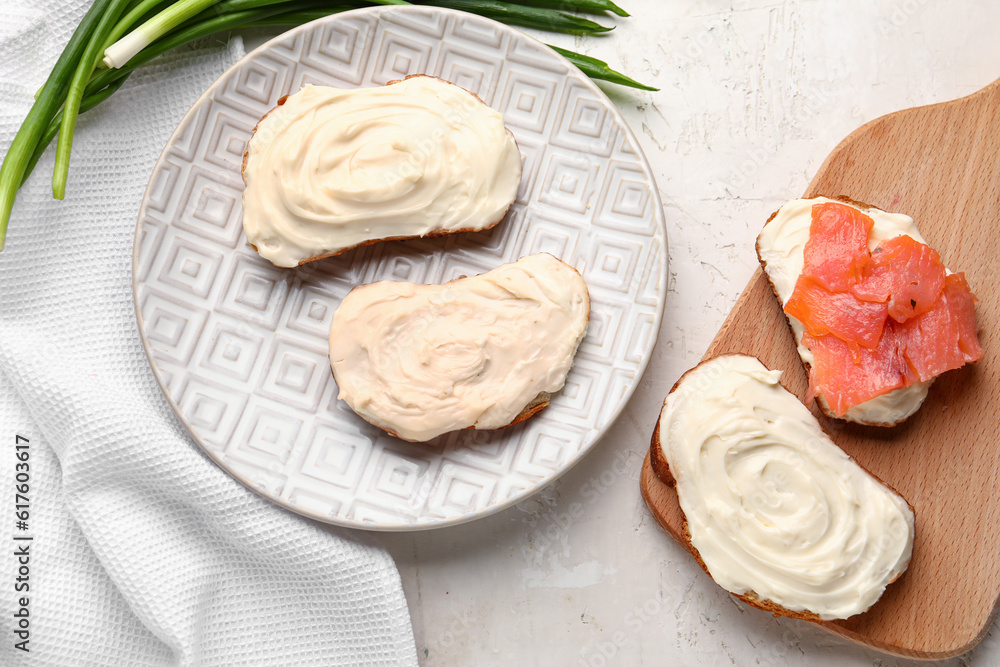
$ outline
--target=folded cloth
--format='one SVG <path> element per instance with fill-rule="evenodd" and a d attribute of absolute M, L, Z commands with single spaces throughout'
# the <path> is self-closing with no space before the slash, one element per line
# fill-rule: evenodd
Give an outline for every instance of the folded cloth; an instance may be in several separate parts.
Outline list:
<path fill-rule="evenodd" d="M 51 149 L 43 157 L 16 202 L 0 266 L 0 522 L 0 664 L 69 666 L 196 665 L 416 665 L 415 645 L 398 573 L 387 553 L 367 543 L 363 534 L 316 525 L 251 493 L 203 455 L 174 416 L 153 377 L 139 339 L 132 302 L 131 261 L 137 211 L 150 172 L 170 133 L 202 91 L 244 53 L 241 40 L 222 36 L 163 58 L 137 73 L 110 101 L 79 118 L 65 202 L 50 199 Z M 89 2 L 78 0 L 6 0 L 0 7 L 0 153 L 5 154 L 34 96 Z M 26 518 L 19 528 L 14 499 L 20 489 Z"/>

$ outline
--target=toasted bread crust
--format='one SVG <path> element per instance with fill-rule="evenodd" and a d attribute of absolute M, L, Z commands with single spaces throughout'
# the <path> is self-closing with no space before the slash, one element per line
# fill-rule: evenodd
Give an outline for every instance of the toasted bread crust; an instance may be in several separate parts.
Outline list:
<path fill-rule="evenodd" d="M 760 598 L 754 590 L 740 595 L 730 591 L 731 594 L 749 605 L 771 613 L 777 616 L 786 616 L 816 623 L 824 622 L 819 616 L 811 612 L 791 610 L 769 600 Z M 660 433 L 660 422 L 659 417 L 652 433 L 649 455 L 651 467 L 658 479 L 674 489 L 677 485 L 663 450 Z M 687 520 L 683 520 L 680 545 L 691 554 L 710 578 L 712 576 L 697 549 L 692 543 Z M 860 466 L 871 476 L 906 502 L 910 509 L 915 514 L 913 506 L 893 487 L 867 469 Z M 673 393 L 688 374 L 712 359 L 706 359 L 682 375 L 673 386 L 669 393 Z M 887 586 L 897 580 L 902 573 L 887 583 Z"/>
<path fill-rule="evenodd" d="M 484 227 L 476 228 L 465 228 L 454 230 L 433 231 L 423 235 L 397 236 L 369 240 L 329 253 L 318 255 L 302 260 L 297 264 L 300 266 L 311 262 L 336 256 L 355 249 L 389 241 L 402 241 L 423 238 L 435 238 L 469 232 L 490 230 L 500 223 L 505 217 L 510 208 L 510 204 L 498 219 Z M 284 95 L 278 99 L 276 105 L 261 117 L 252 129 L 243 154 L 241 169 L 241 177 L 246 185 L 246 178 L 245 173 L 248 161 L 249 147 L 251 141 L 261 123 L 276 109 L 284 104 L 290 95 Z M 425 74 L 412 74 L 401 79 L 389 81 L 386 85 L 392 85 L 411 78 L 420 77 L 434 78 L 452 85 L 457 85 L 439 77 Z M 477 100 L 485 105 L 486 104 L 477 94 L 465 90 Z M 505 128 L 507 133 L 516 143 L 516 139 L 511 131 Z M 248 242 L 255 252 L 259 252 L 256 246 Z"/>
<path fill-rule="evenodd" d="M 909 417 L 891 422 L 869 421 L 845 415 L 839 416 L 831 409 L 824 395 L 818 393 L 815 403 L 824 415 L 832 419 L 837 419 L 867 426 L 890 428 L 906 421 Z M 767 264 L 761 255 L 760 239 L 759 234 L 755 244 L 755 249 L 759 263 L 763 270 L 764 276 L 780 306 L 783 306 L 781 297 L 767 270 Z M 857 201 L 842 195 L 831 196 L 827 195 L 814 195 L 818 197 L 822 196 L 835 201 L 839 201 L 863 210 L 877 208 L 873 205 Z M 788 316 L 785 312 L 785 320 L 794 342 L 798 345 L 798 341 Z M 800 357 L 801 362 L 808 377 L 811 371 L 811 365 Z M 767 220 L 764 226 L 771 222 L 777 215 L 779 211 L 774 211 Z"/>

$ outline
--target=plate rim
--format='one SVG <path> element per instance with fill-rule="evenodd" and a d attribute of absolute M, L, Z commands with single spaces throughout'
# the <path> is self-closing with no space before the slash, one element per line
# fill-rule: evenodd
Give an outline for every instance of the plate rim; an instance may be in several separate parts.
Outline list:
<path fill-rule="evenodd" d="M 652 168 L 634 132 L 606 93 L 566 58 L 532 35 L 489 18 L 453 9 L 423 5 L 377 5 L 339 12 L 285 30 L 241 57 L 214 80 L 190 106 L 171 133 L 152 168 L 138 211 L 134 235 L 131 272 L 132 301 L 138 332 L 149 369 L 175 417 L 198 448 L 212 463 L 255 495 L 301 517 L 328 525 L 374 532 L 415 532 L 455 526 L 493 515 L 529 498 L 552 484 L 574 467 L 599 445 L 632 400 L 649 365 L 663 323 L 669 273 L 669 246 L 665 212 Z M 660 297 L 654 309 L 654 334 L 618 407 L 592 435 L 590 444 L 580 449 L 554 472 L 523 492 L 479 509 L 431 521 L 389 524 L 339 519 L 308 512 L 302 507 L 265 494 L 249 479 L 222 464 L 211 452 L 185 418 L 174 398 L 164 385 L 162 375 L 157 369 L 145 330 L 145 324 L 139 301 L 139 282 L 138 278 L 140 239 L 154 178 L 167 158 L 167 149 L 197 115 L 193 111 L 214 93 L 229 73 L 242 67 L 253 57 L 270 50 L 286 40 L 348 18 L 371 14 L 381 21 L 383 14 L 412 13 L 417 14 L 455 16 L 486 22 L 544 49 L 546 54 L 568 66 L 569 74 L 601 99 L 617 125 L 635 145 L 637 162 L 646 170 L 655 220 L 663 235 L 659 250 L 660 266 L 656 292 Z M 359 88 L 370 87 L 363 83 Z"/>

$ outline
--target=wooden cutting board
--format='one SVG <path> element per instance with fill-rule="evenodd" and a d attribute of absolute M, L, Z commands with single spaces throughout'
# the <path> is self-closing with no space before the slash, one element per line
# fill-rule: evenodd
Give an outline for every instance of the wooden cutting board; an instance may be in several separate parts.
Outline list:
<path fill-rule="evenodd" d="M 804 195 L 845 195 L 888 211 L 908 213 L 951 270 L 964 272 L 978 297 L 977 314 L 985 356 L 978 364 L 950 372 L 937 380 L 920 412 L 902 425 L 889 429 L 856 426 L 825 418 L 813 407 L 824 429 L 853 458 L 899 491 L 916 509 L 916 533 L 910 568 L 868 612 L 843 621 L 820 623 L 828 631 L 893 654 L 930 659 L 951 657 L 969 650 L 984 637 L 1000 604 L 1000 362 L 997 358 L 1000 327 L 1000 105 L 999 80 L 975 94 L 955 101 L 892 113 L 859 128 L 832 151 Z M 784 370 L 783 385 L 802 399 L 808 384 L 780 307 L 759 268 L 706 353 L 705 360 L 730 352 L 757 356 L 770 368 Z M 651 513 L 676 540 L 683 525 L 675 491 L 655 477 L 646 458 L 640 488 Z"/>

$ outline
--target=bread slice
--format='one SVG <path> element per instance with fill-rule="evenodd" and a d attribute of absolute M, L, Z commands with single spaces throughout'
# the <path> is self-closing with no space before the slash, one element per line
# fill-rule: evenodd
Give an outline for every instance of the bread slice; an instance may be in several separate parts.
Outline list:
<path fill-rule="evenodd" d="M 342 399 L 362 418 L 403 440 L 422 442 L 454 430 L 469 428 L 492 430 L 520 423 L 547 407 L 552 394 L 562 387 L 589 322 L 590 302 L 586 284 L 576 269 L 550 255 L 541 252 L 477 276 L 460 278 L 437 286 L 385 281 L 355 287 L 344 299 L 332 319 L 330 338 L 330 363 Z"/>
<path fill-rule="evenodd" d="M 926 243 L 911 218 L 905 215 L 888 213 L 870 205 L 842 196 L 830 197 L 820 196 L 815 198 L 790 201 L 770 216 L 756 242 L 757 256 L 772 289 L 780 304 L 784 305 L 791 295 L 797 278 L 802 269 L 802 252 L 809 235 L 809 212 L 813 204 L 834 201 L 854 207 L 872 218 L 875 223 L 872 233 L 872 242 L 878 242 L 901 235 L 910 236 L 921 243 Z M 829 417 L 871 426 L 892 427 L 912 416 L 921 406 L 933 381 L 915 383 L 874 398 L 852 407 L 843 415 L 838 415 L 831 409 L 825 396 L 821 392 L 816 398 L 821 411 Z M 805 327 L 786 312 L 786 319 L 795 340 L 800 357 L 807 374 L 812 366 L 812 354 L 802 342 Z"/>
<path fill-rule="evenodd" d="M 743 593 L 736 593 L 729 590 L 730 594 L 751 606 L 771 613 L 777 616 L 786 616 L 812 622 L 823 622 L 817 614 L 804 610 L 794 611 L 758 596 L 756 592 L 751 590 Z M 669 465 L 663 452 L 660 440 L 659 421 L 653 432 L 650 449 L 650 460 L 653 471 L 660 480 L 671 487 L 675 487 L 676 483 L 670 471 Z M 686 519 L 684 519 L 681 533 L 682 545 L 694 558 L 700 567 L 711 577 L 712 575 L 699 553 L 692 543 Z"/>
<path fill-rule="evenodd" d="M 680 541 L 707 574 L 745 603 L 772 613 L 814 622 L 843 618 L 865 611 L 905 569 L 913 546 L 913 509 L 897 492 L 849 458 L 827 437 L 806 407 L 778 384 L 779 373 L 769 371 L 754 357 L 728 355 L 708 360 L 684 374 L 671 389 L 651 438 L 650 455 L 651 469 L 661 481 L 676 488 L 684 517 Z M 825 467 L 814 462 L 824 462 L 852 481 L 858 499 L 825 496 L 829 514 L 807 494 L 794 492 L 801 489 L 826 488 L 819 480 Z M 768 555 L 779 561 L 774 569 L 782 573 L 792 572 L 792 563 L 804 564 L 801 580 L 808 583 L 797 600 L 794 587 L 775 585 Z M 833 526 L 819 536 L 806 532 L 811 544 L 792 528 L 826 525 Z M 828 541 L 839 546 L 808 561 L 809 549 Z M 773 536 L 780 536 L 769 554 L 752 553 Z M 811 436 L 801 440 L 800 451 L 789 449 L 799 439 L 781 436 L 784 431 Z M 871 541 L 852 554 L 856 535 L 865 535 Z M 757 538 L 741 543 L 738 528 Z M 774 488 L 752 483 L 762 480 L 773 483 Z M 724 468 L 724 477 L 711 476 Z M 743 473 L 758 470 L 756 478 Z M 852 520 L 836 523 L 841 515 Z M 865 522 L 856 531 L 854 522 Z M 849 582 L 841 591 L 839 581 Z M 815 506 L 810 514 L 801 511 Z"/>
<path fill-rule="evenodd" d="M 332 145 L 322 143 L 323 134 L 291 146 L 311 159 L 296 163 L 283 158 L 288 143 L 274 154 L 265 152 L 291 128 L 306 124 L 291 116 L 269 121 L 293 96 L 285 95 L 255 124 L 243 155 L 241 173 L 245 186 L 243 220 L 247 239 L 252 248 L 277 266 L 292 267 L 383 241 L 438 237 L 464 232 L 489 230 L 501 222 L 516 196 L 521 176 L 521 159 L 512 133 L 504 127 L 502 117 L 473 93 L 437 77 L 417 73 L 379 88 L 335 92 L 338 105 L 351 95 L 370 97 L 400 83 L 407 87 L 401 97 L 418 109 L 407 116 L 392 108 L 391 101 L 375 98 L 379 122 L 366 127 L 359 111 L 337 113 L 327 125 L 344 134 L 331 137 Z M 294 95 L 314 95 L 323 88 L 307 86 Z M 322 179 L 319 169 L 303 169 L 303 162 L 315 162 L 326 170 Z M 324 150 L 308 151 L 314 143 Z M 345 127 L 337 125 L 343 114 Z M 260 153 L 259 168 L 255 158 Z"/>

